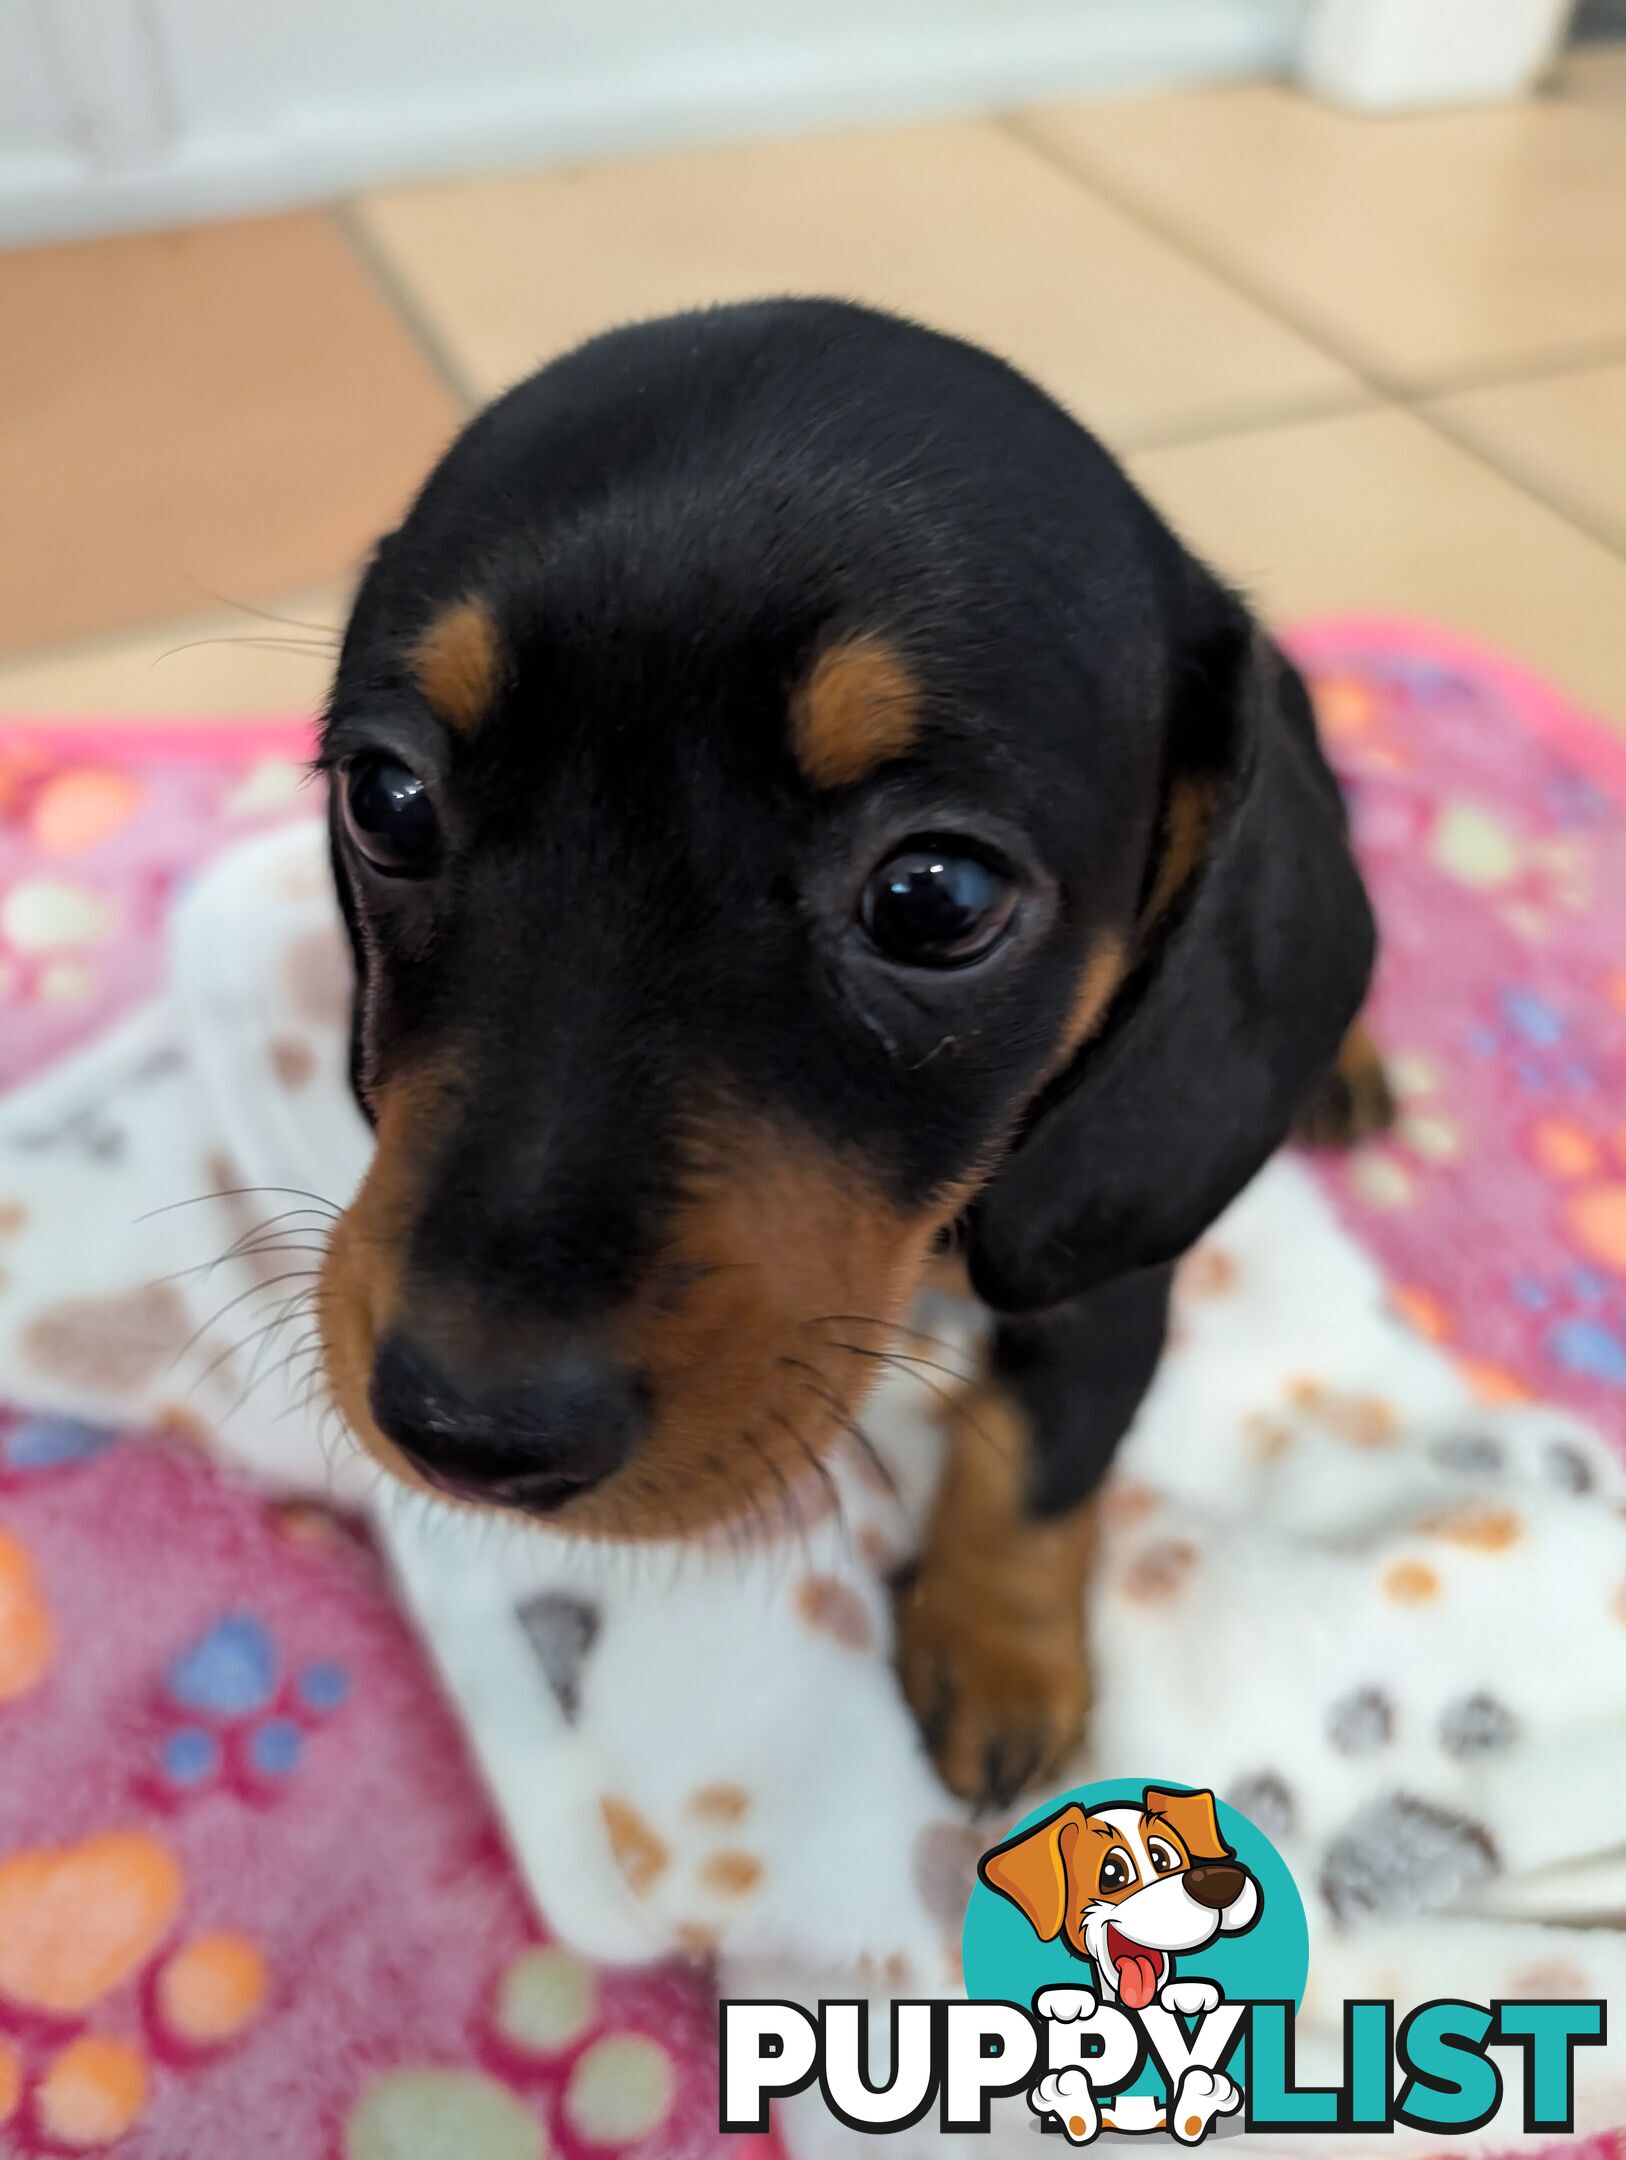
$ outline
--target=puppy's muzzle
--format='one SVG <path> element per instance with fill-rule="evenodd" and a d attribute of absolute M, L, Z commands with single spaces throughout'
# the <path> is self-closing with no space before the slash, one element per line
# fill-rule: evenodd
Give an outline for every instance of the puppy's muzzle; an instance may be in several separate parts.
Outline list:
<path fill-rule="evenodd" d="M 1184 1879 L 1186 1889 L 1195 1902 L 1211 1910 L 1222 1911 L 1233 1905 L 1241 1894 L 1246 1878 L 1242 1868 L 1222 1863 L 1195 1865 L 1188 1869 Z"/>
<path fill-rule="evenodd" d="M 419 1344 L 398 1333 L 385 1336 L 375 1358 L 368 1402 L 377 1425 L 427 1481 L 455 1497 L 545 1514 L 601 1483 L 625 1464 L 647 1423 L 643 1395 L 634 1377 L 607 1357 L 585 1349 L 562 1348 L 518 1379 L 496 1379 L 454 1370 Z"/>

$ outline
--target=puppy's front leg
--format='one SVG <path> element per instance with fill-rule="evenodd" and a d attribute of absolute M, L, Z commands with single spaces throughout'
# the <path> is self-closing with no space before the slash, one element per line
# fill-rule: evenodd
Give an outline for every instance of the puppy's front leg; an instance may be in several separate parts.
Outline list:
<path fill-rule="evenodd" d="M 949 1412 L 949 1454 L 920 1560 L 896 1596 L 900 1680 L 940 1772 L 951 1789 L 979 1805 L 1002 1805 L 1058 1767 L 1080 1740 L 1090 1699 L 1082 1600 L 1095 1541 L 1092 1496 L 1154 1373 L 1166 1331 L 1170 1270 L 1160 1268 L 1114 1283 L 1042 1318 L 1002 1321 L 995 1330 L 987 1374 Z"/>

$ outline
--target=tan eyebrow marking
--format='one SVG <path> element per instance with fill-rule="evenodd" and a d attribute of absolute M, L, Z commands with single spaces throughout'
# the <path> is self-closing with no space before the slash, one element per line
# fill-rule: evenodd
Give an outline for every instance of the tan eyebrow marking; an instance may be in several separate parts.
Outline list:
<path fill-rule="evenodd" d="M 831 788 L 853 784 L 911 748 L 920 731 L 921 690 L 903 659 L 882 637 L 866 634 L 825 650 L 790 699 L 791 747 L 803 774 L 814 787 Z"/>
<path fill-rule="evenodd" d="M 436 714 L 451 728 L 465 734 L 476 731 L 491 709 L 501 668 L 501 652 L 490 604 L 479 595 L 471 595 L 450 605 L 425 628 L 412 648 L 408 659 L 419 689 Z"/>

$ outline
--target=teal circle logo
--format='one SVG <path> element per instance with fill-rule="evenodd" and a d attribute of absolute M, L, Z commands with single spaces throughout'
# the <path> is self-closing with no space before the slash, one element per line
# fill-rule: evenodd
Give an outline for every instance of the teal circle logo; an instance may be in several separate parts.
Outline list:
<path fill-rule="evenodd" d="M 1169 1781 L 1127 1779 L 1092 1782 L 1060 1795 L 1027 1815 L 981 1859 L 962 1934 L 966 1991 L 972 1998 L 1029 2005 L 1041 1988 L 1087 1988 L 1101 2001 L 1138 2013 L 1161 2002 L 1180 2007 L 1179 1982 L 1209 1983 L 1231 2002 L 1302 2001 L 1308 1971 L 1308 1932 L 1302 1901 L 1287 1865 L 1255 1823 L 1210 1792 Z M 1128 2090 L 1160 2093 L 1159 2073 L 1148 2066 Z"/>

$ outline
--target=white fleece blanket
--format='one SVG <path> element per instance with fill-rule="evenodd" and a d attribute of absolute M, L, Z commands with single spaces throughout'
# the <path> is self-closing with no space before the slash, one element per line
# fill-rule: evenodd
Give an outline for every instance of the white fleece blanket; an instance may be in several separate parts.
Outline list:
<path fill-rule="evenodd" d="M 298 826 L 240 847 L 201 879 L 178 912 L 171 991 L 108 1039 L 0 1104 L 0 1177 L 28 1214 L 0 1289 L 0 1396 L 107 1420 L 199 1420 L 231 1455 L 277 1487 L 331 1491 L 366 1505 L 469 1734 L 540 1907 L 582 1951 L 613 1962 L 712 1952 L 723 1994 L 796 1997 L 956 1992 L 958 1936 L 975 1859 L 1003 1825 L 974 1825 L 935 1779 L 893 1683 L 884 1572 L 914 1540 L 935 1476 L 935 1396 L 892 1382 L 865 1422 L 897 1476 L 897 1495 L 855 1459 L 837 1464 L 841 1510 L 771 1543 L 609 1549 L 452 1515 L 387 1487 L 320 1411 L 306 1296 L 327 1214 L 358 1182 L 369 1141 L 343 1084 L 345 961 L 315 826 Z M 1255 1183 L 1182 1270 L 1174 1345 L 1110 1484 L 1089 1622 L 1100 1695 L 1077 1776 L 1206 1783 L 1260 1822 L 1290 1862 L 1310 1909 L 1312 1980 L 1298 2039 L 1301 2077 L 1336 2076 L 1345 1997 L 1603 1996 L 1626 2031 L 1626 1942 L 1599 1919 L 1626 1917 L 1626 1474 L 1598 1438 L 1565 1414 L 1476 1406 L 1448 1361 L 1386 1310 L 1380 1281 L 1299 1166 L 1281 1159 Z M 1578 2129 L 1626 2122 L 1626 2047 L 1578 2053 Z M 870 2149 L 827 2115 L 815 2089 L 781 2111 L 795 2160 Z M 966 2155 L 1029 2151 L 1031 2116 L 1014 2102 Z M 1464 2147 L 1519 2143 L 1519 2077 L 1511 2071 L 1501 2114 Z M 891 2139 L 893 2155 L 958 2148 L 927 2125 Z"/>

